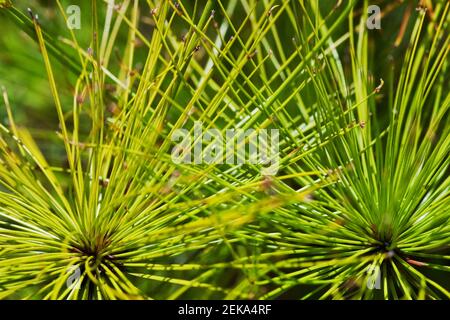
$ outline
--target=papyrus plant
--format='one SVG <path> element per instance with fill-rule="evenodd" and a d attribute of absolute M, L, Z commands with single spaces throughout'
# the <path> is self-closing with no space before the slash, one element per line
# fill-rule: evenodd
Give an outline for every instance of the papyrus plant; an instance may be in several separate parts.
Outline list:
<path fill-rule="evenodd" d="M 126 0 L 120 3 L 93 1 L 80 12 L 91 20 L 78 31 L 62 28 L 58 35 L 47 31 L 45 17 L 37 16 L 39 9 L 24 10 L 20 2 L 1 1 L 0 22 L 11 21 L 34 40 L 33 50 L 39 50 L 47 79 L 57 117 L 57 131 L 47 131 L 38 141 L 32 131 L 14 120 L 15 106 L 8 101 L 8 82 L 2 93 L 8 121 L 0 127 L 0 298 L 56 299 L 221 298 L 395 298 L 448 298 L 449 240 L 448 152 L 449 148 L 448 110 L 450 105 L 448 62 L 449 40 L 449 3 L 434 2 L 404 18 L 397 41 L 404 45 L 397 60 L 385 68 L 373 57 L 373 34 L 366 27 L 368 1 L 251 1 L 148 1 Z M 275 175 L 266 175 L 262 164 L 175 163 L 171 157 L 173 133 L 179 128 L 193 132 L 195 121 L 225 134 L 227 129 L 279 130 L 279 168 Z M 61 69 L 75 77 L 70 95 L 56 79 Z M 67 21 L 66 2 L 56 1 L 55 14 Z M 401 4 L 388 5 L 386 14 L 396 12 Z M 57 150 L 56 155 L 41 150 L 50 145 Z M 80 34 L 89 39 L 88 45 L 81 44 Z"/>

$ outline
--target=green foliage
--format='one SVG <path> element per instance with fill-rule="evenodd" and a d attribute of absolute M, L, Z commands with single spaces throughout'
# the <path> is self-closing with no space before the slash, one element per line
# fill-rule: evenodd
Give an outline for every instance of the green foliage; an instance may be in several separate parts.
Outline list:
<path fill-rule="evenodd" d="M 0 298 L 39 299 L 138 299 L 142 298 L 249 299 L 450 299 L 450 259 L 449 136 L 450 81 L 449 77 L 450 23 L 448 2 L 426 1 L 424 7 L 378 1 L 383 13 L 399 24 L 379 31 L 366 29 L 368 1 L 321 2 L 317 1 L 149 1 L 125 0 L 120 6 L 93 1 L 80 31 L 64 29 L 66 3 L 57 0 L 54 9 L 62 19 L 53 31 L 43 17 L 27 16 L 18 4 L 1 1 L 0 23 L 17 26 L 1 39 L 10 48 L 0 55 L 2 80 L 10 74 L 22 74 L 17 87 L 29 88 L 26 78 L 36 64 L 36 82 L 46 78 L 47 88 L 42 90 L 42 101 L 51 96 L 56 113 L 47 124 L 21 126 L 14 114 L 24 110 L 9 101 L 9 83 L 2 83 L 7 124 L 0 126 Z M 228 129 L 280 130 L 280 169 L 275 176 L 264 175 L 263 164 L 177 164 L 171 159 L 172 135 L 180 127 L 193 132 L 195 120 L 226 135 Z M 19 34 L 18 27 L 28 35 L 39 58 L 20 51 L 11 33 Z M 5 73 L 5 56 L 18 63 Z M 22 55 L 34 63 L 17 66 Z M 69 286 L 79 274 L 79 287 Z M 379 280 L 380 289 L 371 287 Z"/>

